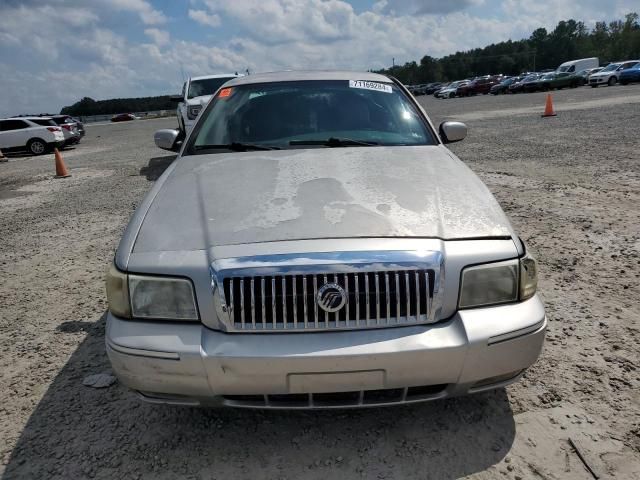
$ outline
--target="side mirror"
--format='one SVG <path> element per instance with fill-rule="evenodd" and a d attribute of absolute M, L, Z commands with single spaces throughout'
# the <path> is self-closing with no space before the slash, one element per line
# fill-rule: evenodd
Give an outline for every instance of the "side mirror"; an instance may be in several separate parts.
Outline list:
<path fill-rule="evenodd" d="M 181 95 L 171 95 L 169 98 L 170 101 L 175 103 L 179 103 L 183 101 L 183 96 Z"/>
<path fill-rule="evenodd" d="M 447 121 L 442 123 L 439 128 L 440 136 L 444 144 L 457 142 L 462 140 L 466 137 L 467 133 L 467 127 L 464 123 L 452 121 Z"/>
<path fill-rule="evenodd" d="M 179 132 L 177 129 L 162 129 L 154 132 L 154 139 L 156 146 L 162 149 L 172 151 L 176 151 L 179 149 L 179 145 L 176 145 Z"/>

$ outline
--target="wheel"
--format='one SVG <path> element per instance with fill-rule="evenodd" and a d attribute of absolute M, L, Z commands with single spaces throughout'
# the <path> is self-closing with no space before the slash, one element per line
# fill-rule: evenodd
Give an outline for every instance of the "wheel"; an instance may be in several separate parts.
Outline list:
<path fill-rule="evenodd" d="M 628 83 L 629 82 L 625 80 L 621 80 L 621 85 L 627 85 Z"/>
<path fill-rule="evenodd" d="M 598 86 L 598 84 L 592 84 L 591 87 L 593 88 L 597 88 Z"/>
<path fill-rule="evenodd" d="M 47 145 L 42 139 L 36 138 L 37 139 L 32 139 L 28 141 L 27 146 L 28 151 L 34 155 L 40 155 L 45 153 L 47 149 Z"/>
<path fill-rule="evenodd" d="M 614 86 L 617 82 L 617 78 L 613 76 L 609 78 L 608 85 L 610 86 Z"/>

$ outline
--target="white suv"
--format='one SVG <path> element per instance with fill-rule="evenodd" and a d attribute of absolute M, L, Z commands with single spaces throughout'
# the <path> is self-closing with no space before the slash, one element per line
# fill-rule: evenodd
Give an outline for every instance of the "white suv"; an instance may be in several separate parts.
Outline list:
<path fill-rule="evenodd" d="M 45 117 L 20 117 L 20 118 L 0 119 L 0 148 L 3 152 L 10 151 L 26 150 L 35 155 L 39 155 L 45 153 L 55 147 L 60 148 L 64 145 L 65 141 L 64 133 L 60 127 L 55 124 L 51 118 Z"/>
<path fill-rule="evenodd" d="M 191 77 L 183 84 L 182 94 L 178 96 L 173 96 L 172 100 L 179 102 L 177 110 L 178 123 L 181 137 L 184 138 L 193 126 L 197 117 L 200 112 L 209 101 L 212 96 L 223 84 L 232 79 L 243 75 L 236 74 L 226 74 Z"/>

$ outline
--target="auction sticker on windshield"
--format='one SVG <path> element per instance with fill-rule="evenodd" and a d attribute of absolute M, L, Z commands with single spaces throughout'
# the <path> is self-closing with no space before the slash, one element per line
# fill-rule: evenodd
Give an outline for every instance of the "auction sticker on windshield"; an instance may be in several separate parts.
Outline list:
<path fill-rule="evenodd" d="M 390 85 L 382 83 L 376 82 L 357 80 L 349 80 L 349 88 L 357 88 L 378 91 L 389 93 L 392 93 L 392 89 Z"/>

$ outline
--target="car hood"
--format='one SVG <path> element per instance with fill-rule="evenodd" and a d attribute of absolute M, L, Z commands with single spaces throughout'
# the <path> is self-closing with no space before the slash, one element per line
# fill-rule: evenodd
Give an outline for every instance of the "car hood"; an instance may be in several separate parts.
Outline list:
<path fill-rule="evenodd" d="M 606 72 L 601 72 L 595 73 L 590 75 L 590 78 L 605 77 L 609 76 L 617 72 L 615 71 L 610 71 Z"/>
<path fill-rule="evenodd" d="M 143 219 L 133 248 L 133 252 L 203 249 L 216 246 L 305 239 L 376 237 L 402 237 L 456 239 L 513 237 L 513 231 L 504 213 L 487 188 L 471 170 L 443 146 L 321 148 L 200 155 L 179 157 L 171 170 L 166 172 L 149 195 L 154 197 L 147 210 L 137 216 Z"/>

